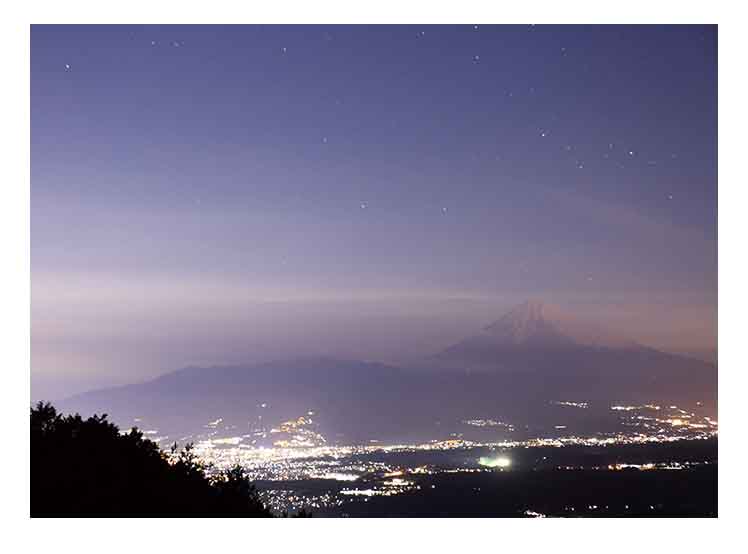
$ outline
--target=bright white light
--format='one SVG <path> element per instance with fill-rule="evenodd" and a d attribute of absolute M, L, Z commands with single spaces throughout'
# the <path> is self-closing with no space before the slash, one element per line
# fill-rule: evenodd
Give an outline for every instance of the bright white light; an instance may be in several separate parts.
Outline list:
<path fill-rule="evenodd" d="M 511 466 L 511 460 L 506 457 L 490 458 L 484 457 L 479 458 L 479 464 L 485 467 L 494 468 L 499 468 L 503 469 Z"/>
<path fill-rule="evenodd" d="M 328 472 L 321 477 L 324 479 L 331 479 L 341 481 L 355 481 L 358 479 L 358 475 L 349 474 L 336 472 Z"/>

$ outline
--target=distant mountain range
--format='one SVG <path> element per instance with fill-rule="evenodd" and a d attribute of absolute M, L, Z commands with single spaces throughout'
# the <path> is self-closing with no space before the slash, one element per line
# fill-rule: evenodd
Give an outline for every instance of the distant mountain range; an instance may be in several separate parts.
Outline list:
<path fill-rule="evenodd" d="M 241 429 L 264 422 L 281 421 L 312 411 L 332 441 L 362 441 L 375 437 L 390 440 L 420 437 L 445 422 L 474 417 L 492 417 L 498 414 L 528 421 L 544 417 L 543 407 L 555 399 L 575 399 L 604 404 L 616 401 L 647 402 L 698 402 L 717 408 L 717 368 L 713 364 L 648 348 L 593 323 L 587 322 L 536 301 L 527 301 L 474 335 L 425 360 L 418 368 L 401 368 L 370 362 L 317 358 L 273 362 L 250 367 L 189 368 L 169 373 L 145 383 L 98 390 L 78 395 L 63 402 L 60 408 L 85 414 L 106 413 L 123 425 L 151 425 L 177 439 L 201 429 L 218 418 Z"/>

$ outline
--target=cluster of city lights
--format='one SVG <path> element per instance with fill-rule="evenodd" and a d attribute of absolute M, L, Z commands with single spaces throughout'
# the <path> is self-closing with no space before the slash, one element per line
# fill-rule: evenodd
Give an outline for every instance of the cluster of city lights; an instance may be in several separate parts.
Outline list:
<path fill-rule="evenodd" d="M 514 430 L 514 428 L 511 424 L 497 420 L 491 419 L 472 419 L 468 420 L 463 420 L 464 424 L 476 427 L 500 427 L 508 429 L 510 431 Z"/>
<path fill-rule="evenodd" d="M 709 439 L 717 436 L 717 421 L 674 406 L 663 407 L 655 404 L 635 405 L 610 405 L 610 411 L 620 412 L 621 431 L 582 435 L 568 432 L 565 425 L 555 425 L 549 435 L 522 439 L 481 441 L 464 439 L 461 434 L 453 434 L 450 438 L 409 444 L 386 444 L 373 440 L 363 444 L 341 445 L 330 443 L 320 432 L 312 413 L 269 427 L 259 427 L 245 434 L 229 434 L 237 427 L 228 425 L 219 417 L 204 426 L 205 430 L 194 443 L 193 454 L 214 474 L 238 465 L 242 466 L 250 480 L 268 483 L 262 491 L 262 498 L 270 508 L 279 512 L 304 507 L 315 509 L 339 507 L 347 502 L 366 501 L 371 497 L 403 494 L 421 488 L 415 479 L 420 476 L 455 473 L 499 472 L 513 469 L 512 451 L 516 449 L 580 447 L 608 447 L 626 445 L 640 445 Z M 472 449 L 487 449 L 496 453 L 476 457 L 460 466 L 435 464 L 403 465 L 381 461 L 383 455 L 449 452 L 463 450 L 468 459 Z M 556 465 L 555 470 L 643 471 L 688 469 L 709 461 L 618 463 L 600 466 Z M 313 493 L 287 490 L 281 482 L 302 482 L 306 480 L 319 480 L 330 483 L 329 488 Z M 461 419 L 464 425 L 515 430 L 512 424 L 496 419 Z M 556 401 L 556 405 L 584 409 L 589 406 L 586 402 Z M 147 431 L 150 439 L 163 440 L 156 429 Z M 540 517 L 536 512 L 528 511 L 525 516 Z"/>
<path fill-rule="evenodd" d="M 586 402 L 582 402 L 562 401 L 555 401 L 551 403 L 559 406 L 571 407 L 583 409 L 587 409 L 590 405 Z"/>

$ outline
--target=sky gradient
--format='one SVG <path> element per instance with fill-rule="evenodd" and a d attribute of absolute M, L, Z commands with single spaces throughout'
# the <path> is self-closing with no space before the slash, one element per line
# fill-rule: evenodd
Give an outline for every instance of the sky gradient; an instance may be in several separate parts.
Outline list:
<path fill-rule="evenodd" d="M 133 382 L 187 365 L 238 363 L 305 354 L 326 354 L 399 362 L 432 353 L 499 317 L 505 309 L 530 297 L 570 306 L 614 325 L 641 342 L 672 351 L 700 353 L 716 348 L 717 272 L 717 27 L 713 26 L 34 26 L 31 35 L 32 396 L 54 398 L 105 384 Z"/>

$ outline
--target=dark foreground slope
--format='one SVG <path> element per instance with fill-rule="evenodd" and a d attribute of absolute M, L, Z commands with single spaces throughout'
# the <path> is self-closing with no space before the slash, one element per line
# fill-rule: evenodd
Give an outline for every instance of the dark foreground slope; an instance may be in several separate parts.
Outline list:
<path fill-rule="evenodd" d="M 170 463 L 156 445 L 134 430 L 124 435 L 104 417 L 93 417 L 85 420 L 78 416 L 61 416 L 51 405 L 39 403 L 31 411 L 31 517 L 68 516 L 190 516 L 267 517 L 271 515 L 259 501 L 253 487 L 239 468 L 210 480 L 188 451 L 183 451 L 176 462 Z"/>

